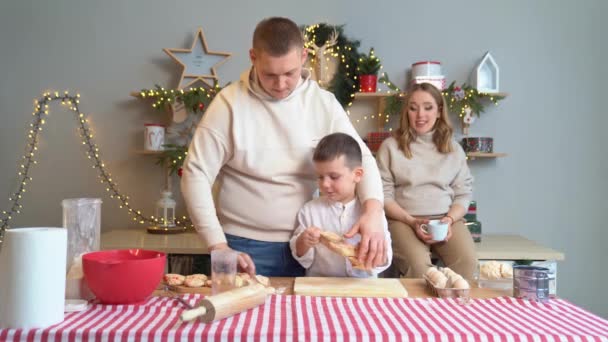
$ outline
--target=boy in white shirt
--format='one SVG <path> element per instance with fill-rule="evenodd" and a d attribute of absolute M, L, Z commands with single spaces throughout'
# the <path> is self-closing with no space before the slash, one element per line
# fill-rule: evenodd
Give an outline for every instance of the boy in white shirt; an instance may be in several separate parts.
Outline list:
<path fill-rule="evenodd" d="M 361 205 L 355 193 L 356 185 L 361 181 L 363 174 L 361 148 L 355 139 L 345 133 L 333 133 L 323 138 L 318 144 L 314 152 L 313 158 L 315 170 L 318 177 L 318 184 L 321 196 L 306 203 L 300 210 L 297 217 L 298 227 L 290 241 L 290 245 L 293 257 L 305 268 L 307 276 L 346 277 L 375 277 L 390 266 L 392 258 L 391 241 L 386 218 L 383 222 L 385 241 L 385 253 L 382 265 L 369 270 L 354 268 L 349 259 L 332 251 L 320 242 L 320 231 L 329 231 L 342 236 L 357 222 L 362 212 Z M 355 246 L 360 242 L 360 234 L 344 241 Z"/>

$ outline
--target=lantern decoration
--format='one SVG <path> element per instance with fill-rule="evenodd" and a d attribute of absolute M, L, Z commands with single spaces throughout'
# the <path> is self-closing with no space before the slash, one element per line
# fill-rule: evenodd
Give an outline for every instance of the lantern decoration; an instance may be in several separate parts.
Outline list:
<path fill-rule="evenodd" d="M 176 226 L 175 221 L 175 215 L 176 201 L 172 197 L 172 192 L 167 190 L 161 191 L 161 198 L 156 202 L 157 225 L 148 227 L 148 232 L 153 233 L 165 234 L 170 233 L 177 233 L 185 231 L 185 227 Z"/>

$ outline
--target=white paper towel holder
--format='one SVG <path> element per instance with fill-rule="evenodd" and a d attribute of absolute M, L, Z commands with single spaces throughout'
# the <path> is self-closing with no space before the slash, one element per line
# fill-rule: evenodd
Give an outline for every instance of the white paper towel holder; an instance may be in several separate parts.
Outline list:
<path fill-rule="evenodd" d="M 7 328 L 24 329 L 31 328 L 42 328 L 59 323 L 64 320 L 65 298 L 65 278 L 67 243 L 67 229 L 60 227 L 38 227 L 34 228 L 13 228 L 7 229 L 0 254 L 0 285 L 0 328 Z"/>

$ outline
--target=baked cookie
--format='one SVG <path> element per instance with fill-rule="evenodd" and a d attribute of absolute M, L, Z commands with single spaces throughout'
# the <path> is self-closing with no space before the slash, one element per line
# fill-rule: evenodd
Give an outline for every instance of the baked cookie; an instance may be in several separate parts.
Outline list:
<path fill-rule="evenodd" d="M 165 283 L 170 286 L 176 286 L 183 285 L 186 277 L 180 274 L 165 274 L 163 278 Z"/>

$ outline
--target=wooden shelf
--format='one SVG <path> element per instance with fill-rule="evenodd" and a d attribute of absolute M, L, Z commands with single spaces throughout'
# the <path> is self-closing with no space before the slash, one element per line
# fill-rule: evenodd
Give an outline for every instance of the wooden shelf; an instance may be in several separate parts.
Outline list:
<path fill-rule="evenodd" d="M 405 96 L 405 93 L 401 93 L 390 91 L 388 92 L 373 92 L 375 93 L 367 92 L 358 92 L 354 94 L 354 98 L 356 99 L 373 98 L 380 98 L 392 96 L 394 95 Z M 497 92 L 495 93 L 482 93 L 484 94 L 492 96 L 508 97 L 510 93 L 504 92 Z M 132 93 L 133 96 L 139 96 L 139 93 Z"/>
<path fill-rule="evenodd" d="M 497 92 L 493 93 L 481 93 L 484 94 L 488 95 L 493 96 L 508 97 L 509 95 L 509 93 L 505 92 Z"/>
<path fill-rule="evenodd" d="M 469 159 L 473 160 L 477 158 L 496 158 L 505 157 L 508 155 L 505 153 L 494 153 L 476 152 L 467 152 L 466 154 Z"/>

